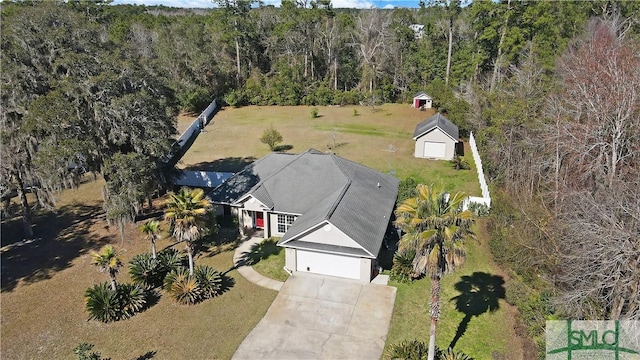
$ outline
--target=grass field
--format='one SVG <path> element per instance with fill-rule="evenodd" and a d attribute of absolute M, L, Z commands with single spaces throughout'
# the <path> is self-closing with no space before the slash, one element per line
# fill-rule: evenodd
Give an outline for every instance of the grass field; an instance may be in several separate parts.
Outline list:
<path fill-rule="evenodd" d="M 516 309 L 505 301 L 503 289 L 499 283 L 503 278 L 502 270 L 493 262 L 489 251 L 487 233 L 484 227 L 484 221 L 480 220 L 474 227 L 477 236 L 476 240 L 468 240 L 465 244 L 467 255 L 464 265 L 455 272 L 444 277 L 441 284 L 441 313 L 437 328 L 436 343 L 440 348 L 447 349 L 460 330 L 459 339 L 455 344 L 454 349 L 465 353 L 477 359 L 525 359 L 535 355 L 530 353 L 527 357 L 522 352 L 524 340 L 518 337 L 515 332 L 516 325 L 515 321 Z M 406 340 L 418 339 L 428 344 L 430 325 L 429 309 L 430 293 L 430 279 L 424 278 L 408 284 L 393 282 L 389 284 L 398 288 L 394 311 L 387 340 L 387 347 L 391 344 Z M 462 300 L 470 300 L 467 304 L 470 308 L 458 307 L 457 296 L 472 295 Z M 483 308 L 484 304 L 495 300 L 499 307 L 493 311 Z M 465 313 L 472 314 L 465 329 L 459 328 L 465 317 Z M 469 291 L 460 292 L 456 286 L 464 290 L 463 284 L 471 284 Z M 475 292 L 482 295 L 474 297 Z"/>
<path fill-rule="evenodd" d="M 93 343 L 103 356 L 115 359 L 154 358 L 228 359 L 270 306 L 277 293 L 248 282 L 231 268 L 235 237 L 222 232 L 215 238 L 221 244 L 205 247 L 196 259 L 196 264 L 210 265 L 232 277 L 236 284 L 223 295 L 194 306 L 180 306 L 165 296 L 147 310 L 128 320 L 107 324 L 87 320 L 83 299 L 84 292 L 90 285 L 106 280 L 107 276 L 90 265 L 90 251 L 97 250 L 104 244 L 112 244 L 122 252 L 126 262 L 135 255 L 149 250 L 138 229 L 141 222 L 128 227 L 123 246 L 115 227 L 107 225 L 102 209 L 101 190 L 103 181 L 84 182 L 78 190 L 68 190 L 60 194 L 56 212 L 37 214 L 34 228 L 40 238 L 32 242 L 21 242 L 19 225 L 16 219 L 2 221 L 1 359 L 50 359 L 73 358 L 72 349 L 81 342 Z M 403 105 L 384 105 L 373 112 L 367 107 L 319 107 L 320 118 L 311 119 L 311 107 L 260 107 L 230 108 L 220 111 L 178 165 L 184 168 L 211 169 L 221 171 L 236 171 L 251 161 L 268 153 L 269 148 L 258 140 L 265 129 L 272 125 L 283 134 L 285 145 L 291 145 L 293 154 L 312 148 L 324 151 L 330 149 L 341 156 L 385 172 L 393 169 L 400 178 L 412 176 L 427 183 L 441 184 L 448 190 L 462 190 L 478 196 L 480 192 L 474 171 L 453 171 L 446 162 L 414 159 L 411 135 L 416 124 L 431 115 Z M 471 354 L 490 354 L 491 348 L 504 355 L 507 341 L 514 340 L 509 329 L 513 318 L 505 305 L 497 311 L 472 318 L 467 331 L 455 347 Z M 410 285 L 398 284 L 398 297 L 388 342 L 414 337 L 426 340 L 427 323 L 425 319 L 428 283 L 422 280 Z M 469 261 L 461 272 L 445 280 L 442 318 L 439 329 L 439 345 L 450 341 L 462 317 L 446 299 L 455 296 L 453 285 L 460 276 L 475 271 L 496 272 L 485 245 L 469 246 Z M 180 116 L 177 129 L 185 129 L 194 117 Z M 160 215 L 162 199 L 158 199 L 149 214 Z M 158 244 L 159 248 L 174 245 L 166 235 Z M 283 260 L 282 252 L 269 258 L 279 265 Z M 119 281 L 128 281 L 127 271 L 124 267 L 118 277 Z M 267 274 L 281 270 L 274 267 L 262 269 Z M 361 115 L 353 117 L 354 109 Z M 506 359 L 518 358 L 507 354 Z M 472 159 L 467 148 L 467 158 Z"/>
<path fill-rule="evenodd" d="M 356 106 L 335 106 L 317 107 L 320 117 L 311 119 L 311 107 L 301 106 L 225 108 L 216 115 L 177 166 L 184 168 L 206 170 L 235 171 L 252 161 L 269 153 L 269 148 L 259 140 L 264 130 L 273 125 L 283 136 L 283 145 L 292 146 L 291 153 L 299 153 L 311 148 L 323 151 L 332 151 L 345 158 L 384 172 L 395 171 L 397 178 L 412 176 L 425 182 L 444 186 L 447 190 L 464 191 L 472 195 L 481 195 L 474 168 L 469 171 L 458 171 L 451 169 L 448 162 L 415 158 L 412 135 L 416 125 L 431 115 L 431 112 L 422 112 L 403 104 L 385 104 L 372 111 L 370 107 Z M 466 147 L 465 156 L 473 164 L 470 150 Z M 354 108 L 359 112 L 358 116 L 353 116 Z M 189 118 L 183 118 L 181 122 L 189 123 Z"/>
<path fill-rule="evenodd" d="M 229 359 L 244 338 L 264 315 L 277 293 L 248 282 L 234 270 L 226 274 L 235 280 L 234 286 L 223 295 L 192 306 L 179 306 L 166 296 L 161 297 L 158 303 L 130 319 L 108 324 L 87 320 L 83 299 L 84 291 L 93 284 L 107 280 L 107 276 L 90 264 L 90 252 L 108 243 L 121 250 L 125 261 L 142 252 L 149 251 L 149 244 L 141 239 L 137 224 L 127 228 L 123 247 L 116 228 L 107 226 L 101 208 L 100 181 L 84 183 L 78 190 L 65 191 L 60 195 L 57 213 L 36 217 L 36 231 L 42 238 L 32 243 L 18 246 L 19 225 L 14 222 L 2 223 L 1 359 L 74 359 L 73 348 L 81 342 L 93 343 L 103 356 L 118 359 L 154 358 L 159 359 Z M 222 232 L 217 239 L 225 245 L 207 247 L 196 259 L 196 264 L 210 265 L 223 272 L 232 268 L 233 239 L 224 239 Z M 166 236 L 157 243 L 159 249 L 172 245 L 172 241 Z M 127 269 L 123 268 L 118 276 L 118 281 L 128 281 Z M 183 245 L 176 245 L 176 249 L 183 250 Z M 156 203 L 155 211 L 160 209 L 160 204 Z"/>

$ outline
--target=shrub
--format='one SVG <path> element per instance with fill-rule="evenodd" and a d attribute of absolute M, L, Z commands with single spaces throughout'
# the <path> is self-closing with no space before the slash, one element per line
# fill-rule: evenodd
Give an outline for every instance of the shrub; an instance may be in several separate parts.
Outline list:
<path fill-rule="evenodd" d="M 394 255 L 393 264 L 391 271 L 391 279 L 400 282 L 407 282 L 411 281 L 414 273 L 413 264 L 412 264 L 415 257 L 416 252 L 412 248 L 407 250 L 400 250 Z"/>
<path fill-rule="evenodd" d="M 354 108 L 353 111 L 353 116 L 355 117 L 360 115 L 357 109 Z"/>
<path fill-rule="evenodd" d="M 319 116 L 318 112 L 318 108 L 314 107 L 311 110 L 311 117 L 314 118 L 318 118 Z"/>
<path fill-rule="evenodd" d="M 158 276 L 163 280 L 168 273 L 182 266 L 186 266 L 188 263 L 186 256 L 182 253 L 172 248 L 171 248 L 160 251 L 157 256 L 158 264 Z"/>
<path fill-rule="evenodd" d="M 428 357 L 428 345 L 423 342 L 414 339 L 409 341 L 405 340 L 399 343 L 392 344 L 387 351 L 387 353 L 391 359 L 405 359 L 426 360 Z M 436 354 L 437 359 L 439 354 Z"/>
<path fill-rule="evenodd" d="M 485 204 L 473 202 L 472 201 L 469 205 L 469 211 L 473 213 L 476 217 L 487 216 L 489 213 L 489 207 Z"/>
<path fill-rule="evenodd" d="M 220 294 L 222 290 L 224 281 L 223 276 L 221 273 L 211 267 L 207 266 L 198 266 L 194 271 L 194 275 L 200 288 L 202 291 L 202 295 L 204 299 L 214 297 Z"/>
<path fill-rule="evenodd" d="M 151 254 L 147 253 L 136 255 L 129 263 L 129 273 L 133 283 L 147 289 L 162 287 L 165 276 L 171 271 L 186 265 L 186 259 L 183 254 L 172 248 L 159 252 L 156 259 L 153 259 Z"/>
<path fill-rule="evenodd" d="M 117 286 L 117 290 L 113 291 L 108 282 L 102 282 L 87 289 L 85 293 L 85 298 L 86 308 L 89 313 L 89 319 L 95 319 L 104 322 L 116 321 L 129 318 L 143 309 L 146 303 L 146 295 L 143 289 L 136 285 L 124 283 Z"/>
<path fill-rule="evenodd" d="M 232 90 L 223 97 L 223 101 L 227 104 L 231 106 L 236 107 L 242 106 L 247 104 L 247 100 L 245 95 L 242 89 L 237 89 L 239 90 Z"/>
<path fill-rule="evenodd" d="M 191 112 L 199 112 L 205 109 L 209 104 L 211 100 L 212 96 L 211 92 L 208 88 L 202 87 L 197 86 L 192 89 L 186 90 L 179 96 L 181 105 L 184 110 Z"/>
<path fill-rule="evenodd" d="M 397 204 L 401 204 L 403 202 L 407 199 L 412 198 L 417 196 L 416 186 L 422 182 L 420 179 L 416 179 L 411 177 L 408 177 L 400 181 L 399 185 L 398 194 Z"/>
<path fill-rule="evenodd" d="M 92 351 L 95 345 L 90 343 L 82 342 L 72 350 L 78 356 L 78 360 L 102 360 L 101 354 L 96 351 Z M 106 360 L 108 359 L 103 359 Z"/>
<path fill-rule="evenodd" d="M 334 104 L 341 105 L 357 105 L 363 98 L 363 94 L 356 90 L 351 90 L 349 91 L 337 91 L 334 96 Z"/>
<path fill-rule="evenodd" d="M 184 267 L 179 267 L 179 268 L 168 273 L 164 281 L 164 288 L 175 301 L 181 304 L 191 305 L 199 302 L 203 299 L 201 290 L 195 277 L 191 277 L 188 270 Z"/>
<path fill-rule="evenodd" d="M 206 266 L 197 266 L 194 270 L 193 276 L 190 276 L 187 268 L 182 266 L 168 273 L 164 280 L 164 288 L 174 300 L 181 304 L 191 305 L 216 296 L 221 294 L 230 283 L 226 277 L 212 267 Z"/>
<path fill-rule="evenodd" d="M 129 273 L 133 283 L 142 287 L 149 289 L 161 286 L 165 274 L 159 274 L 159 263 L 158 259 L 154 259 L 149 253 L 144 253 L 135 256 L 129 263 Z"/>
<path fill-rule="evenodd" d="M 467 170 L 471 169 L 471 167 L 469 163 L 465 158 L 461 157 L 457 154 L 453 159 L 449 161 L 451 165 L 452 168 L 456 170 Z"/>
<path fill-rule="evenodd" d="M 145 308 L 147 296 L 144 290 L 135 284 L 123 283 L 118 285 L 117 290 L 117 296 L 121 311 L 121 319 L 126 319 L 131 317 Z"/>
<path fill-rule="evenodd" d="M 439 350 L 438 351 L 440 352 L 439 359 L 442 360 L 473 360 L 475 359 L 461 352 L 454 351 L 452 348 L 448 348 L 447 350 L 443 352 Z"/>
<path fill-rule="evenodd" d="M 86 308 L 89 313 L 89 319 L 95 319 L 104 322 L 116 321 L 120 319 L 119 314 L 120 311 L 116 292 L 112 290 L 107 282 L 103 282 L 90 287 L 85 293 Z"/>
<path fill-rule="evenodd" d="M 415 339 L 410 341 L 405 340 L 399 343 L 392 344 L 387 351 L 387 353 L 391 359 L 400 359 L 423 360 L 428 358 L 428 345 L 421 341 Z M 474 360 L 473 358 L 461 352 L 455 351 L 449 347 L 445 352 L 436 346 L 435 351 L 435 359 L 440 360 Z"/>
<path fill-rule="evenodd" d="M 278 144 L 283 141 L 283 137 L 271 124 L 271 128 L 265 130 L 262 135 L 260 139 L 261 142 L 268 145 L 269 146 L 271 151 L 274 151 L 277 145 Z"/>

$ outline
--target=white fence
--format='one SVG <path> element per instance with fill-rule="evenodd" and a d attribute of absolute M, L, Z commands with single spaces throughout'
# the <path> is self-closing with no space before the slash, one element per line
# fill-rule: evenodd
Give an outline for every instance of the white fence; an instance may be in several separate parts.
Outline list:
<path fill-rule="evenodd" d="M 476 167 L 479 182 L 482 194 L 482 197 L 473 197 L 471 196 L 466 199 L 463 205 L 463 209 L 467 209 L 470 203 L 476 203 L 483 204 L 490 208 L 491 202 L 490 194 L 486 180 L 484 175 L 482 163 L 477 147 L 475 139 L 472 132 L 470 135 L 469 142 Z"/>
<path fill-rule="evenodd" d="M 195 140 L 198 135 L 212 119 L 219 107 L 216 98 L 209 105 L 190 125 L 179 137 L 174 143 L 172 153 L 166 158 L 165 162 L 173 166 L 177 163 Z"/>
<path fill-rule="evenodd" d="M 214 99 L 210 104 L 191 124 L 180 136 L 177 141 L 177 143 L 180 147 L 184 146 L 187 142 L 203 130 L 206 125 L 208 125 L 218 107 L 217 100 L 218 99 Z"/>

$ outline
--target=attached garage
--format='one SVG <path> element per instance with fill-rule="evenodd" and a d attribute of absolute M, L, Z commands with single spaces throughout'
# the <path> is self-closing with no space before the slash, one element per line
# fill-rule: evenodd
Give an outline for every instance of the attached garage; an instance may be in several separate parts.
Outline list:
<path fill-rule="evenodd" d="M 360 272 L 361 262 L 360 258 L 331 254 L 302 250 L 296 250 L 296 271 L 305 272 L 354 279 L 360 279 Z"/>

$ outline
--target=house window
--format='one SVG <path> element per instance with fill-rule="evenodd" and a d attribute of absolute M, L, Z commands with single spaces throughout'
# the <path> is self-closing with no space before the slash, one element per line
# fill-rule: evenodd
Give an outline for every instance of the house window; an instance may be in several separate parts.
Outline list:
<path fill-rule="evenodd" d="M 277 217 L 277 229 L 279 233 L 284 233 L 289 230 L 289 229 L 295 220 L 295 216 L 291 215 L 278 214 Z"/>

